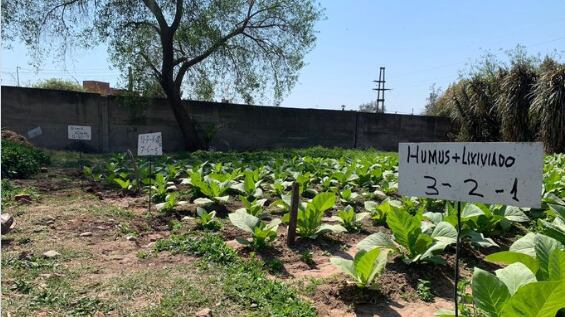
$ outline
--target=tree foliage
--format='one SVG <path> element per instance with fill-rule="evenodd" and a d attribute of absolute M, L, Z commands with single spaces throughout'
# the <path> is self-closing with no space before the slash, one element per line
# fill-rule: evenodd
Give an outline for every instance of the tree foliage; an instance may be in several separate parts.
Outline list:
<path fill-rule="evenodd" d="M 52 79 L 47 79 L 39 82 L 32 86 L 35 88 L 49 89 L 60 90 L 72 91 L 85 92 L 84 88 L 79 84 L 72 81 L 56 78 L 50 78 Z"/>
<path fill-rule="evenodd" d="M 102 43 L 107 45 L 112 63 L 125 74 L 130 66 L 138 79 L 158 81 L 167 97 L 189 148 L 196 149 L 201 143 L 191 139 L 196 138 L 195 124 L 181 101 L 181 96 L 209 100 L 214 98 L 218 91 L 231 91 L 248 104 L 266 98 L 266 92 L 271 92 L 274 103 L 279 103 L 297 81 L 298 71 L 304 66 L 304 55 L 313 48 L 316 39 L 314 25 L 324 14 L 315 0 L 145 0 L 141 1 L 109 0 L 46 0 L 42 1 L 24 0 L 8 0 L 2 2 L 3 27 L 2 34 L 5 39 L 18 39 L 23 41 L 38 58 L 48 53 L 53 53 L 58 57 L 63 57 L 70 48 L 90 48 Z"/>
<path fill-rule="evenodd" d="M 565 65 L 558 62 L 554 58 L 546 57 L 541 63 L 539 58 L 528 56 L 522 48 L 518 48 L 509 53 L 510 60 L 509 64 L 502 63 L 489 54 L 480 63 L 473 65 L 467 74 L 463 74 L 457 82 L 452 84 L 437 99 L 434 107 L 426 107 L 426 114 L 450 116 L 458 131 L 456 138 L 462 141 L 503 141 L 522 142 L 538 140 L 544 142 L 547 152 L 565 152 Z"/>

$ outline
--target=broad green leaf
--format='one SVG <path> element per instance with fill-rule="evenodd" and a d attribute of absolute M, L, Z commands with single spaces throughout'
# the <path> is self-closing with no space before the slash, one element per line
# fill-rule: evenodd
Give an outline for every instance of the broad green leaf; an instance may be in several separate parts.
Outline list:
<path fill-rule="evenodd" d="M 355 216 L 355 220 L 356 222 L 360 222 L 370 214 L 369 212 L 359 212 L 361 213 L 356 213 Z"/>
<path fill-rule="evenodd" d="M 510 295 L 512 295 L 522 286 L 537 281 L 534 274 L 528 267 L 521 263 L 517 262 L 510 265 L 504 268 L 495 271 L 496 276 L 507 286 Z"/>
<path fill-rule="evenodd" d="M 208 213 L 205 209 L 201 207 L 197 207 L 197 215 L 201 217 L 204 215 L 208 215 Z"/>
<path fill-rule="evenodd" d="M 205 198 L 198 198 L 194 200 L 193 203 L 200 206 L 205 206 L 213 204 L 213 201 L 211 199 Z"/>
<path fill-rule="evenodd" d="M 354 259 L 354 265 L 358 280 L 363 286 L 367 286 L 370 282 L 370 276 L 372 275 L 373 269 L 376 263 L 377 258 L 381 251 L 378 247 L 374 249 L 369 251 L 360 250 L 356 255 Z"/>
<path fill-rule="evenodd" d="M 504 211 L 504 217 L 509 220 L 511 221 L 518 222 L 526 222 L 530 220 L 528 216 L 520 209 L 522 208 L 511 206 L 506 206 L 505 210 Z"/>
<path fill-rule="evenodd" d="M 364 204 L 364 208 L 369 211 L 372 211 L 375 210 L 378 206 L 380 204 L 374 201 L 365 201 Z"/>
<path fill-rule="evenodd" d="M 535 258 L 532 257 L 523 253 L 516 252 L 512 251 L 500 251 L 502 252 L 497 252 L 489 255 L 484 258 L 486 261 L 499 264 L 507 264 L 507 265 L 515 263 L 521 263 L 525 265 L 528 269 L 534 273 L 538 273 L 539 265 Z"/>
<path fill-rule="evenodd" d="M 249 214 L 245 212 L 234 212 L 229 214 L 229 218 L 232 224 L 237 227 L 247 232 L 252 233 L 253 233 L 255 228 L 258 224 L 260 220 L 256 217 Z"/>
<path fill-rule="evenodd" d="M 565 221 L 565 206 L 556 204 L 548 204 L 548 207 L 553 211 L 564 221 Z"/>
<path fill-rule="evenodd" d="M 539 223 L 543 226 L 543 234 L 544 234 L 553 238 L 557 240 L 563 244 L 565 244 L 565 222 L 559 218 L 555 218 L 553 222 L 548 222 L 542 219 L 538 219 Z"/>
<path fill-rule="evenodd" d="M 420 224 L 420 220 L 415 217 L 411 216 L 409 213 L 402 209 L 396 209 L 391 211 L 387 217 L 387 223 L 389 227 L 392 231 L 396 242 L 408 249 L 409 249 L 412 254 L 416 244 L 416 242 L 421 232 Z"/>
<path fill-rule="evenodd" d="M 549 279 L 549 272 L 548 268 L 549 264 L 549 258 L 554 250 L 562 248 L 562 245 L 556 240 L 550 237 L 541 234 L 537 234 L 535 238 L 535 250 L 537 259 L 540 265 L 540 269 L 537 273 L 538 280 L 543 281 Z"/>
<path fill-rule="evenodd" d="M 381 249 L 381 251 L 378 256 L 372 270 L 371 274 L 369 277 L 369 284 L 373 283 L 373 280 L 377 277 L 381 275 L 384 271 L 387 261 L 388 257 L 389 249 Z"/>
<path fill-rule="evenodd" d="M 318 229 L 315 234 L 316 235 L 322 234 L 326 232 L 332 232 L 336 233 L 343 232 L 347 232 L 347 229 L 342 226 L 343 225 L 337 224 L 332 225 L 330 224 L 322 224 Z"/>
<path fill-rule="evenodd" d="M 530 317 L 554 317 L 560 309 L 565 308 L 565 283 L 562 281 L 542 281 L 528 284 L 522 287 L 507 301 L 502 310 L 500 316 L 505 317 L 527 316 Z"/>
<path fill-rule="evenodd" d="M 427 212 L 423 214 L 423 216 L 430 220 L 432 223 L 437 224 L 443 220 L 443 213 L 435 212 Z"/>
<path fill-rule="evenodd" d="M 391 237 L 381 232 L 377 232 L 370 235 L 365 238 L 358 243 L 357 246 L 358 249 L 368 251 L 374 248 L 387 248 L 393 250 L 398 250 L 396 244 L 389 238 Z"/>
<path fill-rule="evenodd" d="M 277 231 L 279 224 L 280 226 L 281 220 L 280 218 L 276 218 L 272 220 L 271 221 L 270 223 L 266 225 L 266 229 L 273 231 Z"/>
<path fill-rule="evenodd" d="M 506 285 L 494 275 L 488 272 L 478 268 L 475 268 L 472 280 L 472 291 L 475 304 L 480 309 L 489 317 L 495 317 L 499 316 L 505 303 L 510 297 L 508 289 Z"/>
<path fill-rule="evenodd" d="M 461 214 L 461 216 L 462 220 L 477 216 L 484 215 L 484 214 L 483 210 L 474 204 L 466 204 Z"/>
<path fill-rule="evenodd" d="M 534 242 L 536 235 L 535 233 L 530 232 L 523 237 L 517 240 L 510 246 L 509 250 L 511 251 L 523 253 L 533 257 L 537 256 L 534 247 Z"/>
<path fill-rule="evenodd" d="M 330 257 L 330 262 L 339 268 L 345 273 L 348 274 L 357 280 L 357 276 L 355 271 L 354 264 L 353 260 L 350 260 L 339 257 L 332 257 L 331 259 Z"/>
<path fill-rule="evenodd" d="M 447 222 L 441 222 L 437 224 L 437 225 L 434 229 L 431 235 L 431 237 L 435 239 L 435 240 L 439 240 L 447 242 L 455 243 L 457 238 L 457 231 L 454 226 Z"/>
<path fill-rule="evenodd" d="M 549 260 L 549 265 L 548 269 L 549 273 L 549 280 L 561 280 L 565 282 L 565 251 L 559 250 L 554 250 L 551 254 Z"/>
<path fill-rule="evenodd" d="M 468 229 L 464 229 L 461 236 L 465 236 L 470 238 L 471 242 L 482 247 L 491 247 L 495 246 L 498 247 L 498 243 L 497 245 L 491 238 L 487 238 L 481 233 Z"/>
<path fill-rule="evenodd" d="M 213 198 L 220 203 L 226 203 L 229 199 L 229 195 L 225 195 L 227 196 L 217 196 Z"/>
<path fill-rule="evenodd" d="M 322 212 L 334 207 L 336 198 L 335 194 L 326 192 L 327 193 L 321 193 L 315 196 L 311 202 L 309 203 L 313 205 L 315 209 Z"/>

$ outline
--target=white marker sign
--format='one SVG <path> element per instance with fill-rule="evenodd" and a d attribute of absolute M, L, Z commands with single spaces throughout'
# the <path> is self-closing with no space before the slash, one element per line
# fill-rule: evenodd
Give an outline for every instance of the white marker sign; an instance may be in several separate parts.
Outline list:
<path fill-rule="evenodd" d="M 162 155 L 162 139 L 161 132 L 155 132 L 157 133 L 139 134 L 138 137 L 138 156 L 146 156 L 155 155 L 159 156 Z"/>
<path fill-rule="evenodd" d="M 496 143 L 399 143 L 399 193 L 403 195 L 470 202 L 496 203 L 521 207 L 540 207 L 541 201 L 543 162 L 543 143 Z"/>
<path fill-rule="evenodd" d="M 28 138 L 31 139 L 36 137 L 42 135 L 42 131 L 41 127 L 37 127 L 28 131 L 27 134 Z"/>
<path fill-rule="evenodd" d="M 68 139 L 77 140 L 91 140 L 91 126 L 85 126 L 69 125 L 68 128 Z"/>

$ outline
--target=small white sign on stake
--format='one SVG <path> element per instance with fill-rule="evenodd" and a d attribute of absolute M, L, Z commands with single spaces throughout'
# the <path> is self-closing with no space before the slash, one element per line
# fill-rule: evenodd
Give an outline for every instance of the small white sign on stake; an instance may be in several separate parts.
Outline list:
<path fill-rule="evenodd" d="M 544 152 L 542 143 L 516 143 L 496 142 L 474 143 L 456 143 L 443 142 L 439 143 L 399 143 L 399 193 L 403 195 L 468 202 L 495 203 L 514 206 L 539 208 L 541 204 L 541 198 Z"/>
<path fill-rule="evenodd" d="M 29 139 L 35 138 L 36 137 L 42 135 L 42 130 L 40 126 L 37 127 L 32 129 L 27 132 L 27 135 Z"/>
<path fill-rule="evenodd" d="M 68 139 L 75 140 L 91 140 L 91 126 L 87 126 L 69 125 L 68 128 Z"/>
<path fill-rule="evenodd" d="M 141 134 L 138 135 L 138 156 L 158 156 L 162 155 L 162 136 L 160 131 L 155 133 Z"/>

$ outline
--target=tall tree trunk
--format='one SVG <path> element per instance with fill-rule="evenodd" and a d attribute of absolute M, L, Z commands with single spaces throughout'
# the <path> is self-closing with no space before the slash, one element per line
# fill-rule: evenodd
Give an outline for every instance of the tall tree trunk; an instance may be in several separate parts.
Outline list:
<path fill-rule="evenodd" d="M 171 94 L 167 94 L 167 99 L 183 136 L 184 141 L 185 149 L 189 151 L 194 151 L 204 149 L 204 146 L 201 140 L 198 136 L 195 126 L 195 123 L 191 116 L 187 111 L 180 96 L 174 92 Z"/>

